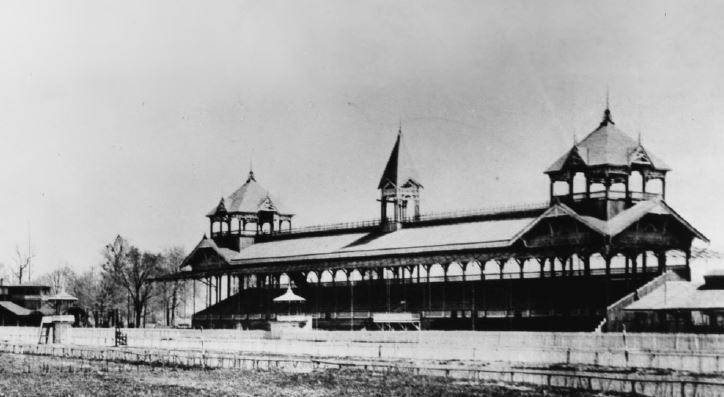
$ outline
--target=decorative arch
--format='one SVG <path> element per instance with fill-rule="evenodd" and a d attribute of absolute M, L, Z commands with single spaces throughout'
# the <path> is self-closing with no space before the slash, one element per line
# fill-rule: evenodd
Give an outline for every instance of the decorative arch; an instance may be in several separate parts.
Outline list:
<path fill-rule="evenodd" d="M 317 271 L 309 271 L 306 277 L 306 279 L 307 283 L 314 284 L 320 283 L 319 282 L 319 276 Z"/>
<path fill-rule="evenodd" d="M 323 271 L 320 276 L 320 282 L 324 283 L 328 283 L 333 281 L 333 274 L 331 270 L 329 269 L 327 269 Z"/>

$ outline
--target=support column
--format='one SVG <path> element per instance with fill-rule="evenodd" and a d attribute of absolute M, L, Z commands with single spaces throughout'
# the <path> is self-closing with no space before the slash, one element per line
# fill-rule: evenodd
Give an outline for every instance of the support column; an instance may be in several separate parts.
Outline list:
<path fill-rule="evenodd" d="M 646 273 L 647 264 L 648 252 L 644 250 L 641 265 L 641 273 L 644 274 Z"/>
<path fill-rule="evenodd" d="M 425 265 L 426 271 L 426 283 L 427 295 L 426 293 L 427 299 L 427 303 L 428 310 L 431 310 L 431 290 L 430 277 L 430 273 L 431 265 Z"/>
<path fill-rule="evenodd" d="M 586 190 L 586 198 L 589 200 L 591 195 L 590 186 L 591 185 L 588 177 L 586 174 L 585 178 Z"/>
<path fill-rule="evenodd" d="M 213 285 L 211 277 L 207 277 L 206 282 L 206 307 L 207 307 L 211 306 L 212 298 L 212 285 Z"/>
<path fill-rule="evenodd" d="M 662 186 L 662 200 L 665 200 L 666 196 L 666 183 L 665 178 L 661 178 Z"/>
<path fill-rule="evenodd" d="M 586 276 L 590 276 L 591 271 L 590 268 L 590 254 L 586 254 L 583 256 L 584 270 L 584 275 Z"/>
<path fill-rule="evenodd" d="M 546 258 L 536 258 L 540 266 L 540 271 L 539 278 L 544 278 Z"/>
<path fill-rule="evenodd" d="M 551 204 L 553 203 L 554 197 L 554 183 L 555 183 L 553 179 L 551 179 L 549 187 L 549 199 Z"/>
<path fill-rule="evenodd" d="M 551 277 L 556 277 L 555 262 L 555 257 L 549 257 L 548 260 L 550 264 L 550 267 Z"/>
<path fill-rule="evenodd" d="M 631 264 L 631 272 L 634 277 L 637 276 L 638 271 L 637 266 L 638 268 L 638 255 L 640 254 L 636 254 L 632 257 Z"/>
<path fill-rule="evenodd" d="M 520 269 L 519 273 L 520 279 L 524 279 L 524 266 L 527 259 L 516 259 L 516 260 L 519 265 Z"/>
<path fill-rule="evenodd" d="M 666 251 L 665 251 L 657 253 L 658 271 L 657 269 L 658 274 L 663 274 L 661 273 L 665 272 L 666 266 Z M 688 264 L 687 267 L 688 269 Z"/>
<path fill-rule="evenodd" d="M 442 311 L 444 312 L 446 309 L 446 293 L 448 281 L 448 274 L 447 274 L 449 266 L 449 262 L 448 264 L 442 265 L 444 274 L 443 282 L 442 295 Z"/>

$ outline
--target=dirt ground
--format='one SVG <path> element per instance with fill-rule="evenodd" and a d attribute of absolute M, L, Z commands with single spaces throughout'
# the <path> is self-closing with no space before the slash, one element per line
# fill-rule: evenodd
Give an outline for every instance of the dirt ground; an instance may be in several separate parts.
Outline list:
<path fill-rule="evenodd" d="M 40 356 L 29 356 L 0 353 L 0 396 L 214 396 L 452 396 L 575 396 L 586 397 L 603 395 L 560 389 L 549 389 L 522 385 L 516 387 L 468 382 L 459 382 L 448 379 L 396 373 L 373 374 L 360 370 L 331 370 L 315 372 L 308 374 L 292 374 L 270 371 L 215 370 L 161 368 L 144 365 L 129 365 Z"/>

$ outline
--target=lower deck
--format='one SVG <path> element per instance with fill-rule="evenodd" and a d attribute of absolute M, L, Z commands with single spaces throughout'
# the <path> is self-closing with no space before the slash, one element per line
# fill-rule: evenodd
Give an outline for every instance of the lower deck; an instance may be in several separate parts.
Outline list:
<path fill-rule="evenodd" d="M 193 327 L 223 328 L 268 329 L 270 322 L 275 321 L 279 315 L 304 314 L 312 317 L 315 329 L 377 329 L 373 319 L 374 313 L 411 313 L 418 316 L 423 329 L 564 331 L 593 331 L 606 316 L 606 307 L 653 279 L 658 273 L 613 275 L 570 275 L 563 277 L 467 280 L 451 280 L 435 282 L 389 279 L 352 281 L 344 283 L 317 283 L 293 287 L 294 293 L 306 299 L 303 303 L 273 302 L 274 298 L 283 294 L 287 288 L 271 286 L 245 289 L 195 314 L 193 320 Z"/>

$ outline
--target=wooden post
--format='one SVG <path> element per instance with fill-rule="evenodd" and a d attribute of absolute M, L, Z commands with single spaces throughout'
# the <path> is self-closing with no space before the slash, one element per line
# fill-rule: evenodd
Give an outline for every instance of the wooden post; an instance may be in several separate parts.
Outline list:
<path fill-rule="evenodd" d="M 661 179 L 662 185 L 662 200 L 665 200 L 666 196 L 666 185 L 665 178 L 662 177 Z"/>

